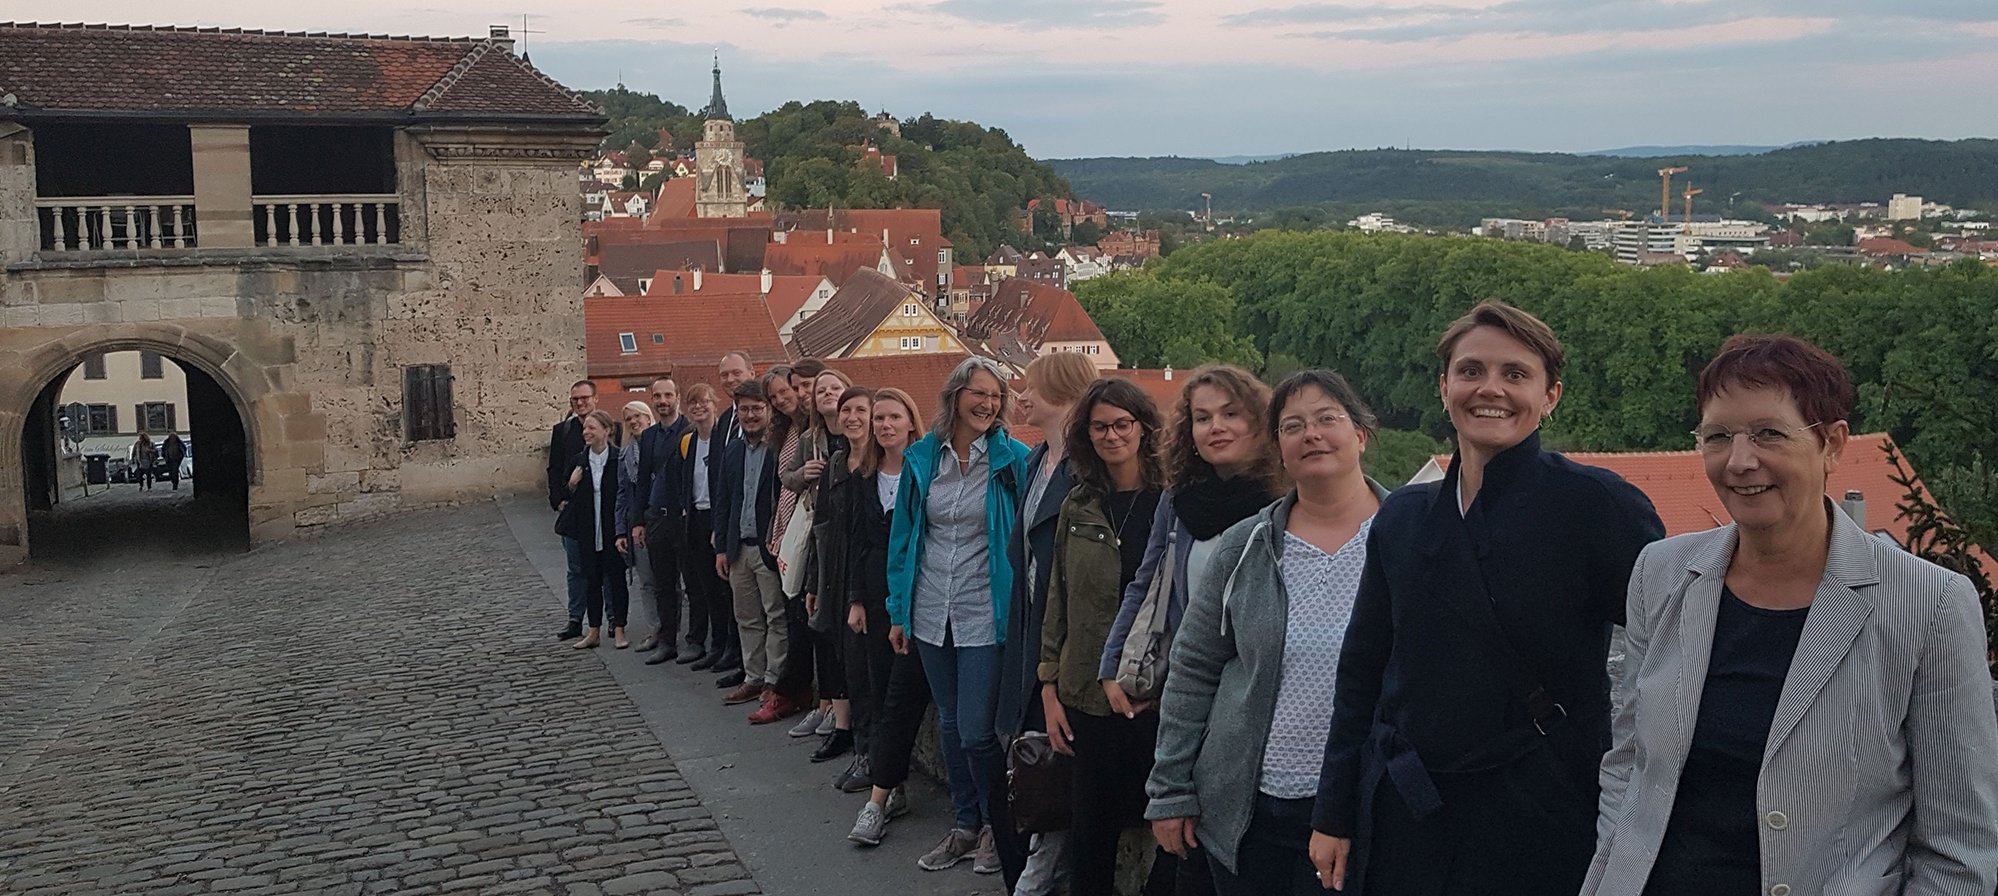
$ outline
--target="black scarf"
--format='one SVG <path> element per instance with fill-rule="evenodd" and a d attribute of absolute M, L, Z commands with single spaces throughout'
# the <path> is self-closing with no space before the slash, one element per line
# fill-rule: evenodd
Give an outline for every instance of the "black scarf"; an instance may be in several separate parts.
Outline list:
<path fill-rule="evenodd" d="M 1206 540 L 1219 534 L 1236 523 L 1256 513 L 1277 499 L 1278 495 L 1267 491 L 1264 483 L 1247 477 L 1223 480 L 1216 478 L 1203 479 L 1174 491 L 1172 498 L 1174 512 L 1195 540 Z"/>

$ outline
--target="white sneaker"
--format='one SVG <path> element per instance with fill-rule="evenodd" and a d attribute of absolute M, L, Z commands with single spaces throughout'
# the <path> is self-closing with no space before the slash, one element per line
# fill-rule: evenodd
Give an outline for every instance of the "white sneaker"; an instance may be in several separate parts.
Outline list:
<path fill-rule="evenodd" d="M 884 838 L 888 819 L 881 807 L 869 800 L 860 812 L 852 829 L 846 838 L 853 842 L 867 846 L 878 846 Z"/>
<path fill-rule="evenodd" d="M 831 713 L 821 709 L 814 709 L 803 716 L 800 721 L 788 731 L 789 736 L 796 738 L 806 737 L 815 734 L 822 723 L 831 719 Z"/>

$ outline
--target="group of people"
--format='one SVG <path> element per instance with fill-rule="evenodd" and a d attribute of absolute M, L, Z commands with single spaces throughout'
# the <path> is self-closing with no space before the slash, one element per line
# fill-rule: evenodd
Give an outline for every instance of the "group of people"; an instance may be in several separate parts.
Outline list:
<path fill-rule="evenodd" d="M 848 839 L 876 846 L 900 813 L 918 728 L 935 708 L 952 825 L 918 865 L 1000 874 L 1012 894 L 1115 893 L 1122 833 L 1148 824 L 1156 846 L 1140 869 L 1146 894 L 1614 895 L 1990 894 L 1998 884 L 1998 728 L 1980 606 L 1969 582 L 1865 532 L 1824 495 L 1848 437 L 1854 387 L 1839 360 L 1794 336 L 1733 336 L 1698 377 L 1692 437 L 1729 525 L 1667 539 L 1649 500 L 1626 481 L 1542 447 L 1539 428 L 1558 409 L 1565 356 L 1553 331 L 1523 310 L 1487 301 L 1441 334 L 1439 394 L 1457 437 L 1444 479 L 1392 491 L 1367 476 L 1364 457 L 1379 421 L 1339 373 L 1305 369 L 1272 387 L 1229 365 L 1194 370 L 1168 408 L 1074 353 L 1036 358 L 1016 390 L 996 362 L 974 356 L 956 367 L 930 409 L 899 389 L 871 389 L 810 358 L 756 375 L 747 356 L 731 352 L 720 368 L 722 392 L 660 380 L 616 422 L 581 381 L 550 441 L 549 498 L 571 559 L 568 641 L 627 647 L 628 565 L 658 619 L 645 660 L 721 672 L 726 703 L 755 703 L 753 725 L 804 715 L 790 734 L 822 738 L 812 762 L 853 755 L 833 786 L 866 797 Z M 1030 745 L 1043 737 L 1067 789 L 1064 812 L 1016 811 Z M 1613 706 L 1607 667 L 1613 626 L 1625 625 L 1622 701 Z M 1032 449 L 1009 434 L 1016 423 L 1044 435 Z"/>
<path fill-rule="evenodd" d="M 177 490 L 181 476 L 181 466 L 187 455 L 186 443 L 175 432 L 156 444 L 148 433 L 142 432 L 128 450 L 127 462 L 130 478 L 144 490 L 150 490 L 158 479 L 169 479 L 173 490 Z"/>

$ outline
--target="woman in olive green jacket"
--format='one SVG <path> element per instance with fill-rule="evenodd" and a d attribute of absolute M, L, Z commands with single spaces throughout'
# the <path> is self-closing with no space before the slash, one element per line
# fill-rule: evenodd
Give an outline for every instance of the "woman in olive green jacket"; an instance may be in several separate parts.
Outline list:
<path fill-rule="evenodd" d="M 1151 766 L 1157 728 L 1156 712 L 1124 716 L 1113 711 L 1096 675 L 1102 647 L 1126 588 L 1139 568 L 1163 485 L 1160 415 L 1145 392 L 1123 379 L 1099 379 L 1090 386 L 1071 413 L 1065 439 L 1077 485 L 1064 502 L 1058 522 L 1037 673 L 1051 746 L 1074 757 L 1069 849 L 1072 893 L 1113 893 L 1119 832 L 1142 823 L 1144 783 Z"/>

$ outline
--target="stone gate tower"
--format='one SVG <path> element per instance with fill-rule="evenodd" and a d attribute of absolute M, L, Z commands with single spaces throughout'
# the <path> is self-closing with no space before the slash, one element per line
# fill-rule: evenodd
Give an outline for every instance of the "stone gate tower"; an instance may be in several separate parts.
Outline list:
<path fill-rule="evenodd" d="M 748 198 L 743 166 L 743 144 L 737 139 L 722 91 L 718 55 L 713 72 L 713 88 L 710 103 L 702 114 L 705 121 L 703 139 L 695 144 L 697 173 L 696 210 L 699 218 L 734 218 L 747 216 Z"/>

